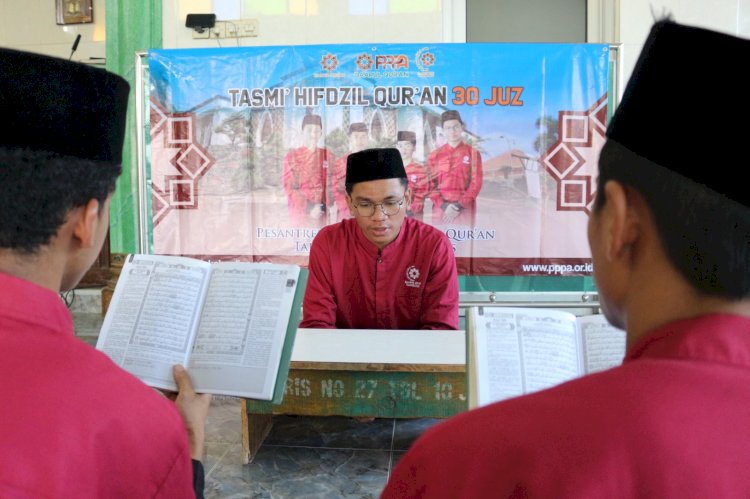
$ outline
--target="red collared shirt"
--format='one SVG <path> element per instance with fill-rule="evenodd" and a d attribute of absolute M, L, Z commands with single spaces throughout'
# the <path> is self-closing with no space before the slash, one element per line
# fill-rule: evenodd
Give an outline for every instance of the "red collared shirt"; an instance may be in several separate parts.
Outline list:
<path fill-rule="evenodd" d="M 176 407 L 158 393 L 115 365 L 109 358 L 74 336 L 72 318 L 59 296 L 52 291 L 0 272 L 0 399 L 4 401 L 0 419 L 0 497 L 151 498 L 194 498 L 192 470 L 186 430 Z"/>
<path fill-rule="evenodd" d="M 355 219 L 350 219 L 322 228 L 313 241 L 309 259 L 309 276 L 303 304 L 303 319 L 299 327 L 314 328 L 371 329 L 458 329 L 458 282 L 455 258 L 451 244 L 444 233 L 422 222 L 406 217 L 397 238 L 381 251 L 364 236 Z"/>
<path fill-rule="evenodd" d="M 750 318 L 730 315 L 708 315 L 661 326 L 630 348 L 622 366 L 567 382 L 552 388 L 462 413 L 426 431 L 399 462 L 381 496 L 387 498 L 525 497 L 534 498 L 750 498 L 750 340 Z"/>
<path fill-rule="evenodd" d="M 338 221 L 349 217 L 350 215 L 346 198 L 346 192 L 345 185 L 347 164 L 348 154 L 337 159 L 334 166 L 333 179 L 334 183 L 332 187 L 332 194 L 338 210 Z"/>
<path fill-rule="evenodd" d="M 324 205 L 328 168 L 334 161 L 332 153 L 325 148 L 317 148 L 312 152 L 304 146 L 291 150 L 285 155 L 282 176 L 283 185 L 288 197 L 288 205 L 291 217 L 304 217 L 314 205 Z"/>
<path fill-rule="evenodd" d="M 427 165 L 435 185 L 435 195 L 433 200 L 438 207 L 444 203 L 458 203 L 465 208 L 473 207 L 476 198 L 482 186 L 483 178 L 482 158 L 479 152 L 468 144 L 461 142 L 454 148 L 446 144 L 431 152 L 428 158 Z"/>
<path fill-rule="evenodd" d="M 424 208 L 424 202 L 431 189 L 430 185 L 431 181 L 430 174 L 425 166 L 416 162 L 412 162 L 405 167 L 409 187 L 412 191 L 412 201 L 409 209 L 414 213 L 422 213 Z"/>

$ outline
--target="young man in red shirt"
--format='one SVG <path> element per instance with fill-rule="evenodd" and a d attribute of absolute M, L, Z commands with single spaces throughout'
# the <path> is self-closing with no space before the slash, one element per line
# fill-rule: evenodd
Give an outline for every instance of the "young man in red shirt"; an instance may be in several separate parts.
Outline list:
<path fill-rule="evenodd" d="M 449 110 L 442 113 L 441 121 L 446 143 L 429 154 L 427 162 L 427 166 L 433 178 L 434 188 L 431 198 L 433 202 L 432 223 L 459 225 L 473 227 L 475 223 L 476 199 L 481 189 L 483 181 L 483 169 L 481 153 L 463 140 L 464 124 L 458 111 Z"/>
<path fill-rule="evenodd" d="M 325 196 L 329 173 L 329 168 L 335 161 L 331 151 L 318 145 L 323 133 L 321 116 L 314 114 L 309 114 L 304 117 L 301 125 L 303 136 L 303 145 L 289 151 L 285 156 L 282 175 L 282 181 L 287 197 L 290 222 L 294 227 L 319 227 L 325 225 L 326 205 Z"/>
<path fill-rule="evenodd" d="M 604 314 L 613 325 L 627 330 L 627 351 L 623 365 L 544 390 L 465 412 L 427 430 L 400 460 L 381 497 L 385 498 L 525 497 L 534 498 L 652 498 L 750 498 L 750 271 L 750 209 L 746 187 L 725 166 L 747 163 L 742 147 L 748 127 L 736 126 L 734 117 L 750 114 L 750 97 L 742 64 L 750 55 L 750 40 L 661 20 L 654 25 L 610 124 L 599 160 L 598 188 L 588 228 L 596 284 Z M 710 88 L 721 89 L 722 100 L 710 103 L 695 101 Z M 667 122 L 671 133 L 662 133 Z"/>
<path fill-rule="evenodd" d="M 106 355 L 75 337 L 72 318 L 58 292 L 73 289 L 98 256 L 109 228 L 109 205 L 121 167 L 129 87 L 125 79 L 101 69 L 56 58 L 0 48 L 0 115 L 8 125 L 0 136 L 0 380 L 0 397 L 4 402 L 0 430 L 0 497 L 137 497 L 166 498 L 203 497 L 203 465 L 204 428 L 211 396 L 195 394 L 186 370 L 175 365 L 174 377 L 180 390 L 174 403 L 113 363 Z"/>
<path fill-rule="evenodd" d="M 367 149 L 348 156 L 346 178 L 347 204 L 354 217 L 322 228 L 313 241 L 309 261 L 309 276 L 303 304 L 303 319 L 300 326 L 308 328 L 375 329 L 457 329 L 459 300 L 457 270 L 453 249 L 445 234 L 431 226 L 406 216 L 406 209 L 412 198 L 400 153 L 394 148 Z"/>

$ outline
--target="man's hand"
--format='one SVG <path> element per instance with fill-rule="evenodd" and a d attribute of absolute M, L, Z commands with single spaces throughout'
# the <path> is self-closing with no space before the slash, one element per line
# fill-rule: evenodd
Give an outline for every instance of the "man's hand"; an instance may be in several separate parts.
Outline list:
<path fill-rule="evenodd" d="M 196 460 L 202 460 L 205 436 L 205 427 L 212 394 L 197 394 L 194 390 L 189 374 L 183 366 L 176 364 L 173 368 L 173 376 L 178 388 L 178 393 L 167 396 L 174 401 L 185 423 L 188 433 L 191 457 Z"/>
<path fill-rule="evenodd" d="M 442 221 L 445 223 L 449 223 L 453 221 L 460 213 L 460 208 L 455 204 L 448 204 L 445 209 L 443 214 Z"/>

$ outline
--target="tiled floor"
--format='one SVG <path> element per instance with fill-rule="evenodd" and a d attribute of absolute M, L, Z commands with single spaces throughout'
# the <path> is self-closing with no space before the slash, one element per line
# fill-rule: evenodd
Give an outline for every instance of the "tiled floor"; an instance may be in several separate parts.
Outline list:
<path fill-rule="evenodd" d="M 207 474 L 206 498 L 377 498 L 385 485 L 389 472 L 414 439 L 425 429 L 440 420 L 426 419 L 410 420 L 376 419 L 371 422 L 361 422 L 345 417 L 313 417 L 275 416 L 271 432 L 249 465 L 240 464 L 242 447 L 239 402 L 229 397 L 218 397 L 213 401 L 207 428 L 207 454 L 204 462 Z"/>
<path fill-rule="evenodd" d="M 371 422 L 362 422 L 346 417 L 314 417 L 276 416 L 270 433 L 250 464 L 241 464 L 242 441 L 240 402 L 237 398 L 220 396 L 213 399 L 207 423 L 207 441 L 204 462 L 206 473 L 206 498 L 264 498 L 271 499 L 294 498 L 377 498 L 386 483 L 389 472 L 419 434 L 441 420 L 431 419 L 400 420 L 396 419 L 376 419 Z M 87 304 L 85 295 L 77 294 L 71 307 L 77 335 L 90 344 L 95 344 L 102 318 L 94 306 Z"/>

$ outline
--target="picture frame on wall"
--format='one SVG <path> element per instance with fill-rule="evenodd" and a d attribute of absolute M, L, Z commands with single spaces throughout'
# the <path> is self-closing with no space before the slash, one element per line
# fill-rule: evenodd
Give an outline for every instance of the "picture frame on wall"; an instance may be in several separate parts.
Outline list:
<path fill-rule="evenodd" d="M 56 0 L 56 21 L 58 25 L 89 23 L 93 23 L 93 9 L 92 0 Z"/>

